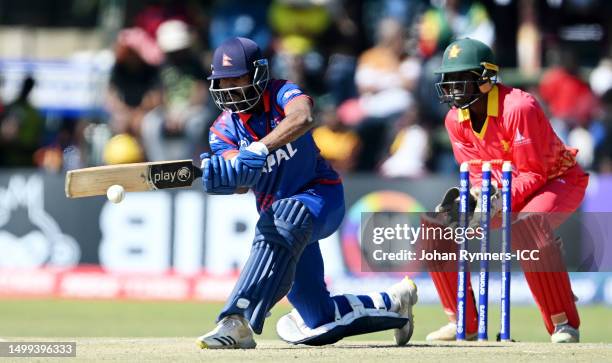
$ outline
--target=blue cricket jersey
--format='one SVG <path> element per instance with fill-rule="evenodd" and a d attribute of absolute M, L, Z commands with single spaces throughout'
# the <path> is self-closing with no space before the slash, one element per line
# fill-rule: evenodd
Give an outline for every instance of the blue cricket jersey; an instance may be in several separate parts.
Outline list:
<path fill-rule="evenodd" d="M 260 180 L 252 189 L 256 197 L 257 206 L 258 210 L 266 209 L 276 200 L 287 198 L 318 184 L 340 184 L 341 180 L 338 175 L 321 155 L 313 139 L 311 131 L 307 131 L 304 135 L 269 154 Z M 222 112 L 210 128 L 209 141 L 213 153 L 228 158 L 233 157 L 239 149 L 248 146 L 251 142 L 258 141 L 271 132 L 285 117 L 284 109 L 287 104 L 298 97 L 309 97 L 295 84 L 289 81 L 272 79 L 268 83 L 262 97 L 264 105 L 264 112 L 260 114 L 237 113 L 226 111 Z"/>

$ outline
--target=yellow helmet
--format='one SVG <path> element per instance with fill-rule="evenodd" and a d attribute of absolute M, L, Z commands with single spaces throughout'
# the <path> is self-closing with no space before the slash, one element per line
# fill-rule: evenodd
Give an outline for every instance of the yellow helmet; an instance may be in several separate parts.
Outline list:
<path fill-rule="evenodd" d="M 105 145 L 103 153 L 103 159 L 106 165 L 116 164 L 135 163 L 144 161 L 144 157 L 142 149 L 138 141 L 130 135 L 126 134 L 118 134 L 110 139 Z"/>

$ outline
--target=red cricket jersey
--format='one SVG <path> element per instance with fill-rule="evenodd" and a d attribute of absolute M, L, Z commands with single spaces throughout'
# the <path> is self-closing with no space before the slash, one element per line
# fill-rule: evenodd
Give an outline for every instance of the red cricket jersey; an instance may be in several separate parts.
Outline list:
<path fill-rule="evenodd" d="M 445 125 L 449 135 L 455 158 L 459 164 L 466 162 L 470 162 L 470 183 L 478 186 L 481 182 L 481 166 L 483 161 L 492 161 L 492 177 L 501 183 L 501 161 L 511 161 L 513 166 L 512 195 L 512 208 L 520 206 L 549 180 L 561 175 L 576 164 L 577 149 L 566 147 L 554 132 L 547 117 L 534 97 L 524 91 L 499 84 L 494 86 L 487 96 L 487 118 L 479 134 L 472 129 L 469 110 L 458 109 L 454 107 L 446 114 Z"/>

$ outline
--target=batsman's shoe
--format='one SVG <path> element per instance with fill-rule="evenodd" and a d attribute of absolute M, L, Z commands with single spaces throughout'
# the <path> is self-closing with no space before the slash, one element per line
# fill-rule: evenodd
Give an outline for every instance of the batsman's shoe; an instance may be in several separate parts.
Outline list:
<path fill-rule="evenodd" d="M 407 277 L 406 276 L 403 280 L 395 284 L 389 288 L 388 292 L 399 304 L 398 314 L 402 317 L 408 319 L 408 322 L 401 328 L 394 329 L 394 336 L 397 345 L 401 346 L 406 344 L 410 339 L 414 330 L 414 322 L 413 307 L 418 301 L 417 287 L 413 280 Z"/>
<path fill-rule="evenodd" d="M 457 327 L 456 323 L 450 322 L 437 330 L 430 333 L 426 336 L 426 341 L 456 341 L 456 333 Z M 466 336 L 466 340 L 472 341 L 476 340 L 477 333 L 468 334 Z"/>
<path fill-rule="evenodd" d="M 551 335 L 551 343 L 579 343 L 580 337 L 579 330 L 572 327 L 568 324 L 563 324 L 555 327 L 555 332 Z"/>
<path fill-rule="evenodd" d="M 217 327 L 207 334 L 199 337 L 196 342 L 201 349 L 251 349 L 256 347 L 256 343 L 253 338 L 253 332 L 250 327 L 247 320 L 243 317 L 238 315 L 230 315 L 223 318 L 217 325 Z"/>

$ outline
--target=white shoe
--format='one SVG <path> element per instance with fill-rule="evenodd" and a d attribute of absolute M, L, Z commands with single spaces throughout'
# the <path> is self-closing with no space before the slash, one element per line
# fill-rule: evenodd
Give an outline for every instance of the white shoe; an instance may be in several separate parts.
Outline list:
<path fill-rule="evenodd" d="M 250 327 L 248 322 L 244 317 L 237 315 L 230 315 L 223 318 L 212 331 L 202 336 L 198 337 L 196 342 L 201 349 L 251 349 L 256 347 L 256 343 L 253 338 L 253 332 Z"/>
<path fill-rule="evenodd" d="M 551 343 L 579 343 L 580 337 L 579 330 L 572 327 L 568 324 L 563 324 L 555 327 L 555 332 L 551 335 Z"/>
<path fill-rule="evenodd" d="M 437 330 L 430 333 L 426 336 L 426 341 L 455 341 L 456 339 L 457 324 L 453 322 L 449 322 L 449 323 L 443 326 Z M 471 341 L 476 340 L 477 333 L 470 334 L 466 334 L 466 340 Z"/>
<path fill-rule="evenodd" d="M 407 277 L 406 276 L 403 280 L 389 288 L 388 292 L 399 304 L 399 308 L 397 312 L 403 317 L 408 319 L 408 321 L 402 328 L 394 329 L 394 335 L 397 346 L 404 346 L 411 339 L 414 329 L 414 323 L 413 306 L 418 302 L 417 287 L 413 280 Z"/>

